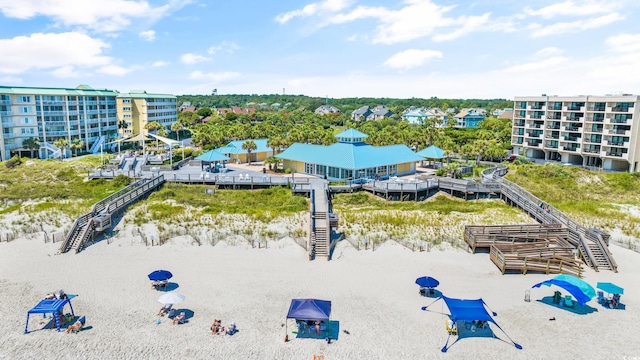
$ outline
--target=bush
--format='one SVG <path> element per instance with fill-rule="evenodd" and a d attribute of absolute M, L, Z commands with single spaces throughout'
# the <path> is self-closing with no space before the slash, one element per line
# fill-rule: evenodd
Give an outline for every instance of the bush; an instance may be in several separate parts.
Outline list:
<path fill-rule="evenodd" d="M 125 175 L 121 174 L 120 174 L 113 179 L 113 185 L 117 187 L 121 187 L 123 188 L 131 184 L 132 180 L 131 178 Z"/>
<path fill-rule="evenodd" d="M 10 169 L 19 166 L 22 162 L 21 157 L 15 156 L 5 162 L 5 166 Z"/>
<path fill-rule="evenodd" d="M 291 173 L 291 170 L 289 168 L 285 168 L 287 169 L 284 169 L 284 173 L 289 174 Z"/>

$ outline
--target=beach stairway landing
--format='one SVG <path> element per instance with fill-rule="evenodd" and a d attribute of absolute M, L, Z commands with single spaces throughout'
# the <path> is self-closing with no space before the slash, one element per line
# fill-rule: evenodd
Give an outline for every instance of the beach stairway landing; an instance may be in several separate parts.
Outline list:
<path fill-rule="evenodd" d="M 603 269 L 617 272 L 617 264 L 608 249 L 608 235 L 596 229 L 587 228 L 579 224 L 557 209 L 548 204 L 518 185 L 501 177 L 506 173 L 507 167 L 497 167 L 484 170 L 482 176 L 483 182 L 492 182 L 500 184 L 500 196 L 506 203 L 520 208 L 541 224 L 560 224 L 567 228 L 569 232 L 568 240 L 579 250 L 580 256 L 586 265 L 597 271 Z"/>
<path fill-rule="evenodd" d="M 332 228 L 337 227 L 338 218 L 332 212 L 329 189 L 325 181 L 312 181 L 310 208 L 310 231 L 308 243 L 309 259 L 312 260 L 318 257 L 326 257 L 327 260 L 330 260 L 332 243 L 331 240 Z"/>
<path fill-rule="evenodd" d="M 78 253 L 86 246 L 88 241 L 93 240 L 97 234 L 111 227 L 111 216 L 122 211 L 132 203 L 145 197 L 151 192 L 157 189 L 165 182 L 164 175 L 160 175 L 153 178 L 139 180 L 101 200 L 95 204 L 89 212 L 77 218 L 72 225 L 63 242 L 59 250 L 60 253 L 65 253 L 71 251 Z"/>

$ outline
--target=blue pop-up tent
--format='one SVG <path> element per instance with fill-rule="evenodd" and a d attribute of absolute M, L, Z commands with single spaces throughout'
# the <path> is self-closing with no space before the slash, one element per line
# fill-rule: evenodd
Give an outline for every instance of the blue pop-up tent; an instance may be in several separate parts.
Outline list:
<path fill-rule="evenodd" d="M 290 307 L 287 315 L 287 319 L 293 319 L 305 321 L 327 321 L 330 319 L 331 309 L 331 301 L 314 299 L 292 299 Z M 288 323 L 285 328 L 285 333 L 288 334 Z M 289 337 L 285 334 L 285 343 Z"/>
<path fill-rule="evenodd" d="M 574 276 L 562 274 L 556 276 L 553 278 L 534 285 L 531 288 L 538 288 L 542 285 L 549 286 L 554 285 L 562 288 L 569 292 L 582 307 L 596 295 L 595 289 L 590 285 L 584 281 Z"/>
<path fill-rule="evenodd" d="M 43 314 L 43 316 L 50 313 L 53 314 L 57 330 L 59 333 L 61 324 L 57 315 L 59 312 L 63 312 L 64 306 L 68 304 L 71 312 L 72 316 L 75 316 L 70 300 L 72 300 L 69 298 L 65 299 L 48 299 L 42 300 L 34 307 L 28 311 L 26 323 L 24 333 L 26 334 L 28 331 L 29 316 L 32 314 Z"/>
<path fill-rule="evenodd" d="M 476 321 L 482 321 L 494 324 L 510 341 L 517 349 L 522 349 L 522 346 L 514 342 L 491 316 L 497 316 L 497 313 L 491 311 L 492 315 L 488 313 L 486 303 L 481 299 L 462 299 L 450 298 L 445 296 L 441 296 L 429 305 L 421 308 L 425 311 L 432 311 L 427 308 L 440 300 L 443 300 L 449 310 L 450 314 L 447 314 L 455 324 Z M 450 333 L 444 346 L 440 351 L 445 352 L 459 340 L 460 334 L 454 342 L 449 345 L 449 340 L 452 334 Z M 491 332 L 491 336 L 498 339 L 493 332 Z"/>

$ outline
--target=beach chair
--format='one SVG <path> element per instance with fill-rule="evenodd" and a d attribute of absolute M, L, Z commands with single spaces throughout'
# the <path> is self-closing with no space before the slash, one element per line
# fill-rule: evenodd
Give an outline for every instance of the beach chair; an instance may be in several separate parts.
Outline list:
<path fill-rule="evenodd" d="M 67 329 L 67 333 L 77 333 L 82 330 L 82 329 L 85 324 L 86 320 L 85 316 L 82 316 L 73 324 L 68 327 Z"/>
<path fill-rule="evenodd" d="M 457 335 L 457 326 L 454 322 L 449 319 L 448 318 L 445 322 L 446 328 L 449 334 L 452 335 Z"/>
<path fill-rule="evenodd" d="M 245 179 L 246 181 L 250 181 L 251 179 L 250 175 L 248 173 L 246 174 L 245 175 Z"/>
<path fill-rule="evenodd" d="M 239 174 L 239 181 L 245 180 L 244 179 L 244 175 L 243 174 Z"/>
<path fill-rule="evenodd" d="M 572 296 L 570 295 L 566 295 L 564 299 L 564 306 L 567 307 L 573 307 L 574 305 L 574 301 L 573 303 Z"/>
<path fill-rule="evenodd" d="M 598 291 L 597 293 L 598 299 L 598 303 L 603 305 L 607 305 L 608 300 L 604 297 L 604 295 L 603 291 Z"/>

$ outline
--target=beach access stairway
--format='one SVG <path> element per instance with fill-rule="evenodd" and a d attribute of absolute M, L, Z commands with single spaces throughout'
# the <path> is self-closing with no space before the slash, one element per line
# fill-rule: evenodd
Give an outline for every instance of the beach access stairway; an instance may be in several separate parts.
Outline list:
<path fill-rule="evenodd" d="M 103 149 L 103 147 L 106 141 L 106 137 L 104 136 L 100 136 L 92 145 L 89 151 L 90 153 L 95 154 L 100 153 Z"/>
<path fill-rule="evenodd" d="M 332 213 L 332 209 L 330 199 L 330 193 L 326 183 L 322 181 L 312 181 L 311 184 L 312 187 L 310 197 L 310 232 L 308 242 L 309 260 L 319 257 L 326 257 L 327 260 L 330 260 L 331 250 L 331 240 L 332 228 L 337 227 L 338 218 Z"/>
<path fill-rule="evenodd" d="M 81 251 L 89 240 L 94 238 L 97 232 L 101 231 L 105 224 L 110 225 L 111 216 L 116 213 L 122 210 L 132 203 L 146 196 L 159 187 L 165 182 L 164 175 L 160 175 L 150 179 L 142 179 L 137 181 L 101 200 L 95 204 L 89 212 L 77 218 L 72 225 L 63 242 L 59 250 L 60 253 L 65 253 L 71 251 L 77 252 Z"/>
<path fill-rule="evenodd" d="M 609 235 L 598 230 L 584 227 L 572 220 L 565 214 L 553 207 L 516 184 L 503 178 L 507 171 L 506 166 L 502 165 L 497 167 L 484 170 L 482 174 L 482 180 L 486 183 L 496 183 L 500 185 L 500 196 L 506 202 L 523 210 L 541 224 L 560 224 L 566 227 L 569 233 L 568 239 L 572 245 L 578 248 L 581 257 L 585 264 L 595 270 L 606 269 L 617 272 L 617 264 L 608 249 L 608 241 Z"/>

